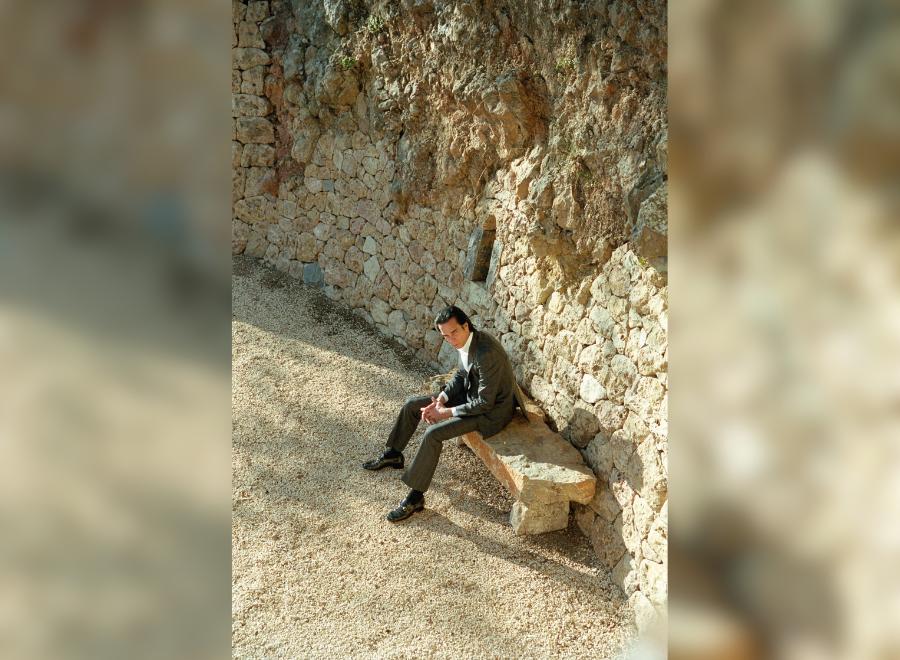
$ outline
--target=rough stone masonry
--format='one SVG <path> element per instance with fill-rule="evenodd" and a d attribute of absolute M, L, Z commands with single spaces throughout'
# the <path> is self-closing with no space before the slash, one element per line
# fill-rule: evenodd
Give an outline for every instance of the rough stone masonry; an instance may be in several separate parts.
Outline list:
<path fill-rule="evenodd" d="M 667 597 L 667 241 L 666 4 L 647 0 L 589 3 L 401 0 L 233 1 L 233 251 L 258 257 L 349 306 L 385 334 L 397 339 L 438 368 L 456 360 L 430 325 L 437 310 L 455 301 L 466 307 L 476 324 L 497 335 L 513 359 L 519 381 L 547 412 L 550 422 L 581 452 L 598 477 L 597 496 L 576 510 L 576 521 L 628 597 L 642 627 L 664 608 Z"/>

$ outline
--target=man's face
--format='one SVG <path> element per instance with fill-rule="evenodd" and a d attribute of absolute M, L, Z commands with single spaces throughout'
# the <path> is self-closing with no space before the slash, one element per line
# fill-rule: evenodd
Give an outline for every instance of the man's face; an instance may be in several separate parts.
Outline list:
<path fill-rule="evenodd" d="M 450 318 L 446 323 L 437 324 L 443 338 L 457 350 L 461 349 L 465 344 L 469 338 L 470 332 L 468 322 L 460 325 L 455 318 Z"/>

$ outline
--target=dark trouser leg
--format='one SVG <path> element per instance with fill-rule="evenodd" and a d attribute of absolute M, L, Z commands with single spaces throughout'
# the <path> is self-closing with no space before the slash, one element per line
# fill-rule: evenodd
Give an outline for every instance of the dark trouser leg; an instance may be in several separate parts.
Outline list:
<path fill-rule="evenodd" d="M 444 441 L 476 430 L 478 426 L 476 417 L 452 417 L 428 428 L 413 462 L 402 477 L 403 482 L 411 488 L 424 492 L 428 489 L 435 471 Z"/>
<path fill-rule="evenodd" d="M 431 397 L 426 396 L 422 397 L 410 397 L 402 407 L 387 442 L 387 447 L 402 452 L 415 432 L 421 418 L 421 408 L 425 407 L 431 403 Z"/>

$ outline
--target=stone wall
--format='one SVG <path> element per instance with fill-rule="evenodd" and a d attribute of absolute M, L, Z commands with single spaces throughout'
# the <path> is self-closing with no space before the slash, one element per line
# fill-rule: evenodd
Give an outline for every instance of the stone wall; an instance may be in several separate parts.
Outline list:
<path fill-rule="evenodd" d="M 234 2 L 233 113 L 233 250 L 255 256 L 324 291 L 438 368 L 453 366 L 457 358 L 430 324 L 438 309 L 455 302 L 468 311 L 476 325 L 498 336 L 512 358 L 521 384 L 540 403 L 557 429 L 582 451 L 603 485 L 593 503 L 576 511 L 576 520 L 629 598 L 642 624 L 666 601 L 667 308 L 666 243 L 665 4 L 650 2 L 610 2 L 597 7 L 561 7 L 572 3 L 431 2 L 427 0 L 284 2 Z"/>

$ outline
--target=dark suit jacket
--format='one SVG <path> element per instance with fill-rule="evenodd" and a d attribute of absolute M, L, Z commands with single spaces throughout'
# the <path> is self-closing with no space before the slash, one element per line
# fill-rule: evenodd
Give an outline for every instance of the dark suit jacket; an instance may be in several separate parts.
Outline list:
<path fill-rule="evenodd" d="M 457 415 L 462 416 L 478 416 L 479 431 L 484 438 L 497 433 L 511 421 L 517 404 L 524 411 L 524 407 L 519 399 L 519 391 L 509 359 L 501 344 L 492 335 L 475 329 L 468 355 L 469 371 L 460 368 L 449 383 L 441 390 L 448 396 L 448 405 L 457 407 Z"/>

